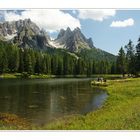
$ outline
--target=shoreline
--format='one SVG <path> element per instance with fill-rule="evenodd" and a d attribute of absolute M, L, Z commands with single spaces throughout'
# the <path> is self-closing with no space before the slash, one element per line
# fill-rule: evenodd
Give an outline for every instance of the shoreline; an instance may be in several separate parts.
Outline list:
<path fill-rule="evenodd" d="M 88 76 L 86 75 L 55 75 L 39 74 L 34 74 L 28 75 L 27 72 L 25 76 L 27 77 L 24 77 L 23 73 L 3 73 L 5 74 L 0 74 L 0 79 L 42 79 L 57 78 L 94 78 L 103 77 L 108 79 L 112 79 L 121 78 L 121 75 L 119 74 L 97 74 Z"/>
<path fill-rule="evenodd" d="M 140 89 L 139 84 L 140 86 L 140 78 L 126 78 L 128 79 L 124 79 L 108 80 L 109 84 L 110 82 L 109 86 L 105 87 L 100 87 L 106 89 L 107 91 L 108 97 L 105 101 L 101 108 L 100 108 L 93 112 L 90 112 L 85 115 L 77 115 L 65 116 L 55 120 L 57 121 L 50 122 L 50 123 L 40 127 L 38 126 L 34 126 L 33 124 L 28 128 L 31 130 L 140 130 L 139 122 L 140 123 L 139 117 L 140 111 L 139 112 L 140 100 L 140 95 L 139 93 Z M 12 127 L 12 126 L 8 127 L 5 127 L 7 130 L 13 128 Z M 18 130 L 20 128 L 16 127 L 13 127 L 14 130 Z M 1 127 L 0 125 L 0 128 L 5 128 L 3 127 L 5 126 Z"/>

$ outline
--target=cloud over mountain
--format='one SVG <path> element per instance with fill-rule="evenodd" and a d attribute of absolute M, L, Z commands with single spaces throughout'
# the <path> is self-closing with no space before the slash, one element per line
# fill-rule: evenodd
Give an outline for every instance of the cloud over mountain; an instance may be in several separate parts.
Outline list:
<path fill-rule="evenodd" d="M 34 22 L 41 28 L 43 28 L 47 30 L 49 32 L 54 32 L 60 30 L 61 28 L 65 29 L 69 26 L 72 30 L 77 27 L 81 28 L 80 21 L 72 16 L 68 13 L 64 13 L 63 11 L 55 9 L 41 10 L 43 9 L 35 9 L 33 10 L 29 10 L 21 11 L 20 14 L 16 12 L 12 11 L 6 12 L 4 12 L 4 17 L 6 21 L 13 21 L 21 19 L 23 20 L 29 18 Z"/>

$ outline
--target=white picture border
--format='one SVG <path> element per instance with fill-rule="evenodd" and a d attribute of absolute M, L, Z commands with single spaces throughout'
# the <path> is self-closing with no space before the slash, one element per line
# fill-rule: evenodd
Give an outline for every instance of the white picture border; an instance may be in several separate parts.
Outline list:
<path fill-rule="evenodd" d="M 120 139 L 127 140 L 140 140 L 140 131 L 0 131 L 0 140 L 122 140 Z M 47 8 L 52 9 L 50 8 L 69 9 L 85 9 L 94 8 L 99 9 L 103 8 L 108 9 L 108 8 L 113 9 L 140 9 L 140 0 L 90 0 L 0 0 L 0 9 L 11 9 L 9 10 L 16 9 L 31 9 L 39 8 L 37 9 L 43 8 Z"/>

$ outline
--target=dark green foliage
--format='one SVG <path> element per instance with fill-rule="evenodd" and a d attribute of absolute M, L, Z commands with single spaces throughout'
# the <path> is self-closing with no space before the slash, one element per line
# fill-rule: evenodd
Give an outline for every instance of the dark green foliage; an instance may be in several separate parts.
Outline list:
<path fill-rule="evenodd" d="M 5 50 L 0 48 L 0 73 L 3 73 L 8 72 L 8 64 L 7 55 L 5 51 Z"/>
<path fill-rule="evenodd" d="M 121 73 L 124 77 L 124 75 L 126 72 L 126 55 L 122 46 L 121 49 L 119 51 L 117 59 L 117 69 L 118 73 Z"/>
<path fill-rule="evenodd" d="M 21 47 L 19 50 L 19 57 L 20 55 L 19 60 L 19 70 L 18 70 L 20 73 L 24 71 L 24 59 L 23 61 L 24 57 L 24 51 Z"/>
<path fill-rule="evenodd" d="M 116 63 L 114 61 L 111 66 L 111 74 L 116 74 L 117 70 L 116 69 Z"/>
<path fill-rule="evenodd" d="M 83 49 L 78 53 L 76 54 L 79 56 L 85 59 L 85 60 L 89 60 L 89 59 L 93 60 L 100 61 L 105 59 L 110 62 L 112 61 L 112 62 L 116 61 L 116 57 L 114 55 L 104 51 L 96 48 L 91 48 L 93 49 L 88 50 L 90 49 Z"/>
<path fill-rule="evenodd" d="M 91 76 L 92 74 L 92 66 L 93 66 L 91 62 L 89 62 L 91 61 L 87 62 L 87 76 Z"/>
<path fill-rule="evenodd" d="M 36 52 L 35 55 L 36 60 L 35 67 L 34 69 L 35 73 L 39 73 L 37 74 L 42 73 L 42 70 L 41 67 L 42 69 L 41 64 L 42 60 L 41 62 L 42 57 L 40 53 L 38 52 Z"/>
<path fill-rule="evenodd" d="M 137 73 L 140 73 L 140 38 L 139 36 L 138 43 L 136 46 L 136 69 Z"/>
<path fill-rule="evenodd" d="M 126 51 L 126 65 L 127 73 L 130 74 L 135 74 L 136 72 L 136 68 L 135 65 L 136 67 L 136 63 L 135 60 L 136 62 L 135 56 L 135 52 L 133 43 L 130 39 L 129 42 L 125 47 Z"/>
<path fill-rule="evenodd" d="M 5 73 L 9 72 L 12 73 L 16 72 L 23 73 L 23 77 L 27 77 L 32 74 L 43 74 L 62 75 L 85 75 L 90 76 L 93 74 L 107 74 L 113 72 L 111 71 L 112 65 L 112 60 L 111 58 L 111 63 L 109 60 L 107 56 L 103 56 L 103 57 L 99 59 L 95 59 L 94 57 L 91 57 L 83 52 L 77 54 L 71 53 L 63 49 L 56 49 L 50 48 L 45 52 L 46 51 L 41 51 L 29 48 L 24 48 L 24 49 L 12 44 L 5 42 L 0 41 L 0 73 Z M 88 53 L 86 50 L 84 52 Z M 112 55 L 113 56 L 109 55 L 112 57 L 114 56 Z"/>
<path fill-rule="evenodd" d="M 116 69 L 117 71 L 115 72 L 120 73 L 122 73 L 124 77 L 124 75 L 125 73 L 129 75 L 130 76 L 138 76 L 140 72 L 140 37 L 138 40 L 138 44 L 137 44 L 135 48 L 133 44 L 133 43 L 130 39 L 127 45 L 125 47 L 126 53 L 123 48 L 122 46 L 121 49 L 120 48 L 119 52 L 116 63 Z M 113 69 L 114 65 L 112 68 L 113 72 L 114 71 Z"/>
<path fill-rule="evenodd" d="M 31 77 L 29 76 L 31 75 L 26 72 L 22 72 L 21 77 L 21 78 L 25 78 L 24 79 Z"/>

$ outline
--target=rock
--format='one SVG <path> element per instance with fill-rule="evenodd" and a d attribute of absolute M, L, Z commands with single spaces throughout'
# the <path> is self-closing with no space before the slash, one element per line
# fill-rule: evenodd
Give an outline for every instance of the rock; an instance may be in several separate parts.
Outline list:
<path fill-rule="evenodd" d="M 63 29 L 61 29 L 56 39 L 55 40 L 51 40 L 49 35 L 48 34 L 44 29 L 40 29 L 36 24 L 29 19 L 23 19 L 25 20 L 21 20 L 9 22 L 5 21 L 7 22 L 0 23 L 0 39 L 9 41 L 9 40 L 13 43 L 19 44 L 18 45 L 19 47 L 26 48 L 33 48 L 37 49 L 44 50 L 48 49 L 48 47 L 55 48 L 61 48 L 66 49 L 71 52 L 77 52 L 81 50 L 82 49 L 89 49 L 94 47 L 93 43 L 91 38 L 87 39 L 81 31 L 80 28 L 76 28 L 72 31 L 69 27 L 65 30 Z"/>
<path fill-rule="evenodd" d="M 93 43 L 91 38 L 87 39 L 83 34 L 80 29 L 81 28 L 75 28 L 72 32 L 71 29 L 68 27 L 66 30 L 62 29 L 61 29 L 59 34 L 58 35 L 56 41 L 55 39 L 55 43 L 60 45 L 62 49 L 63 48 L 64 48 L 70 51 L 71 52 L 77 52 L 82 49 L 89 49 L 94 47 Z"/>
<path fill-rule="evenodd" d="M 30 105 L 27 107 L 32 108 L 38 108 L 38 105 Z"/>
<path fill-rule="evenodd" d="M 21 20 L 9 22 L 0 23 L 0 32 L 1 38 L 3 38 L 8 41 L 9 40 L 14 43 L 17 43 L 19 46 L 20 47 L 24 48 L 27 47 L 31 48 L 42 49 L 46 50 L 48 46 L 49 47 L 50 47 L 49 42 L 48 44 L 50 38 L 46 32 L 44 31 L 46 30 L 40 30 L 40 28 L 34 23 L 29 19 L 24 19 L 26 20 Z"/>

